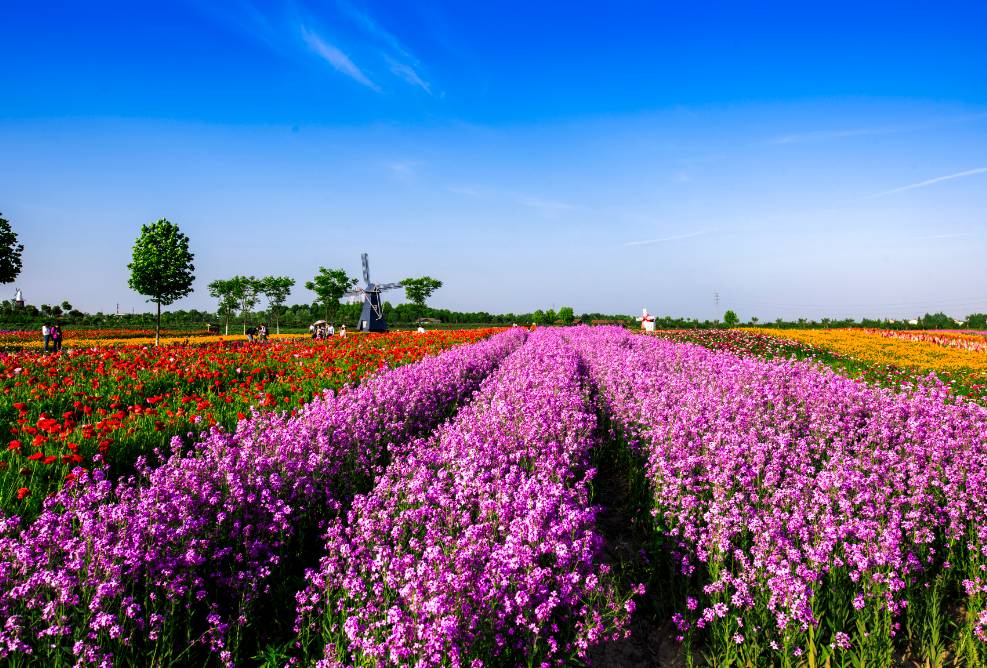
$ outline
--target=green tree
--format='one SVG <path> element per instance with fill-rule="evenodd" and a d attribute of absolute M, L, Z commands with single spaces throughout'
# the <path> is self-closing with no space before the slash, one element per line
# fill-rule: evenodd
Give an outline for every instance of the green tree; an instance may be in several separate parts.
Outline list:
<path fill-rule="evenodd" d="M 545 312 L 539 309 L 532 313 L 532 323 L 539 325 L 544 325 L 546 321 L 546 316 Z"/>
<path fill-rule="evenodd" d="M 977 329 L 982 330 L 987 329 L 987 314 L 979 313 L 972 314 L 967 317 L 967 326 L 972 329 Z"/>
<path fill-rule="evenodd" d="M 9 222 L 0 215 L 0 284 L 5 284 L 14 281 L 21 271 L 22 267 L 21 255 L 24 249 L 23 245 L 18 243 L 18 239 Z"/>
<path fill-rule="evenodd" d="M 564 325 L 571 325 L 574 319 L 574 311 L 572 307 L 564 306 L 559 308 L 558 314 L 558 318 L 562 321 Z"/>
<path fill-rule="evenodd" d="M 155 345 L 160 343 L 161 306 L 170 304 L 191 293 L 194 276 L 193 254 L 189 251 L 189 238 L 180 231 L 178 226 L 165 219 L 161 219 L 154 223 L 142 226 L 140 235 L 136 241 L 133 249 L 132 262 L 127 266 L 131 273 L 128 283 L 129 287 L 157 305 Z"/>
<path fill-rule="evenodd" d="M 723 320 L 727 327 L 732 327 L 736 326 L 739 322 L 739 318 L 736 313 L 732 310 L 727 310 L 724 315 Z"/>
<path fill-rule="evenodd" d="M 289 277 L 267 276 L 260 280 L 260 284 L 259 291 L 267 298 L 269 305 L 269 309 L 274 317 L 276 322 L 276 332 L 280 334 L 280 317 L 292 288 L 295 284 L 295 280 Z"/>
<path fill-rule="evenodd" d="M 339 301 L 345 293 L 357 284 L 357 279 L 350 278 L 343 269 L 335 269 L 331 270 L 320 266 L 318 273 L 312 281 L 305 282 L 305 288 L 314 292 L 325 309 L 325 318 L 328 320 L 334 317 L 339 305 Z"/>
<path fill-rule="evenodd" d="M 233 276 L 233 280 L 237 289 L 236 295 L 238 299 L 240 312 L 243 326 L 243 333 L 246 334 L 247 322 L 250 314 L 259 301 L 259 294 L 261 285 L 261 281 L 253 276 L 239 276 Z"/>
<path fill-rule="evenodd" d="M 218 314 L 225 317 L 225 335 L 229 336 L 229 320 L 231 315 L 235 313 L 240 303 L 239 294 L 241 287 L 236 279 L 217 279 L 208 284 L 208 288 L 210 295 L 219 300 Z"/>
<path fill-rule="evenodd" d="M 437 290 L 444 285 L 441 281 L 428 276 L 424 276 L 419 278 L 407 278 L 402 280 L 400 284 L 405 287 L 406 298 L 411 302 L 417 306 L 420 311 L 425 309 L 427 299 Z"/>
<path fill-rule="evenodd" d="M 931 315 L 927 313 L 919 319 L 919 324 L 922 329 L 950 329 L 956 327 L 956 323 L 953 318 L 941 312 L 939 312 Z"/>

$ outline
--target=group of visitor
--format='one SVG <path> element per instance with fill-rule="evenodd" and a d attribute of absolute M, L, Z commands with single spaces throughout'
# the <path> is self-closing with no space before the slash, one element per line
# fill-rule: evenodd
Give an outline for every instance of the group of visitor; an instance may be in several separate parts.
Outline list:
<path fill-rule="evenodd" d="M 328 339 L 336 335 L 337 332 L 333 324 L 320 321 L 309 326 L 310 335 L 313 340 L 321 340 Z M 338 332 L 339 337 L 346 338 L 346 327 L 344 323 L 340 328 Z"/>
<path fill-rule="evenodd" d="M 253 341 L 263 342 L 268 340 L 268 329 L 266 323 L 262 323 L 255 328 L 250 327 L 246 329 L 247 342 L 255 342 Z"/>
<path fill-rule="evenodd" d="M 59 352 L 62 348 L 63 334 L 60 324 L 43 323 L 41 330 L 43 342 L 43 349 L 45 353 L 52 352 Z"/>

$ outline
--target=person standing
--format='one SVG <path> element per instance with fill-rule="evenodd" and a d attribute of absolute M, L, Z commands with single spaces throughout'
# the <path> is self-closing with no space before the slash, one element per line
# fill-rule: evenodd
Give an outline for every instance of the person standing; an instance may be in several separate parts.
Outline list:
<path fill-rule="evenodd" d="M 53 352 L 60 352 L 62 348 L 62 332 L 60 324 L 55 324 L 51 329 L 51 335 L 53 346 Z"/>
<path fill-rule="evenodd" d="M 51 328 L 47 322 L 42 325 L 41 331 L 42 335 L 44 352 L 47 353 L 49 352 L 49 348 L 51 341 Z"/>
<path fill-rule="evenodd" d="M 341 327 L 339 336 L 342 338 L 346 338 L 346 327 L 344 323 Z"/>
<path fill-rule="evenodd" d="M 330 323 L 328 327 L 328 335 L 330 338 L 335 336 L 335 330 L 334 325 Z"/>

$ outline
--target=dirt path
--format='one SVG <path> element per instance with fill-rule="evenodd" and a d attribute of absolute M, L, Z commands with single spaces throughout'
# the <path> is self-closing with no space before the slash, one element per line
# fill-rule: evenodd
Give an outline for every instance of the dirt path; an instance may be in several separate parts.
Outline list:
<path fill-rule="evenodd" d="M 597 526 L 606 541 L 605 557 L 616 572 L 620 572 L 631 582 L 636 582 L 650 571 L 646 549 L 648 538 L 646 527 L 651 519 L 633 502 L 627 466 L 605 452 L 597 463 L 598 473 L 594 482 L 595 502 L 603 508 L 597 519 Z M 655 594 L 650 591 L 640 599 L 632 620 L 629 637 L 599 646 L 590 652 L 589 665 L 605 668 L 655 667 L 674 668 L 685 665 L 675 638 L 675 628 L 650 597 Z"/>

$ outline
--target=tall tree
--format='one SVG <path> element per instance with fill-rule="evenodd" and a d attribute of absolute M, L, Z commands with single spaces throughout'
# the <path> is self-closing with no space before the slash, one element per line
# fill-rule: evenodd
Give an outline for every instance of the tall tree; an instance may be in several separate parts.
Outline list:
<path fill-rule="evenodd" d="M 191 293 L 194 276 L 193 254 L 189 251 L 189 238 L 180 231 L 178 226 L 165 219 L 161 219 L 154 223 L 142 226 L 140 235 L 134 244 L 132 260 L 128 267 L 131 273 L 128 283 L 129 287 L 157 305 L 155 345 L 160 344 L 161 306 L 170 304 Z"/>
<path fill-rule="evenodd" d="M 437 290 L 442 287 L 443 283 L 441 281 L 428 276 L 424 276 L 419 278 L 407 278 L 402 280 L 400 284 L 405 287 L 406 298 L 418 307 L 419 311 L 424 311 L 426 304 L 426 300 Z"/>
<path fill-rule="evenodd" d="M 739 321 L 739 317 L 737 315 L 733 310 L 727 310 L 724 315 L 724 322 L 727 327 L 733 327 L 737 325 Z"/>
<path fill-rule="evenodd" d="M 276 322 L 276 332 L 280 334 L 280 326 L 279 324 L 280 316 L 283 311 L 285 303 L 290 293 L 292 288 L 295 284 L 295 280 L 289 277 L 267 276 L 260 280 L 260 291 L 268 300 L 270 312 L 274 315 Z"/>
<path fill-rule="evenodd" d="M 246 328 L 248 317 L 259 301 L 259 296 L 261 281 L 253 276 L 242 276 L 238 275 L 233 277 L 237 289 L 237 293 L 243 326 L 243 333 L 246 334 Z"/>
<path fill-rule="evenodd" d="M 328 320 L 334 317 L 342 295 L 357 284 L 357 279 L 350 278 L 343 269 L 335 269 L 331 270 L 320 266 L 319 271 L 312 281 L 306 282 L 305 287 L 315 293 L 325 309 L 325 318 Z"/>
<path fill-rule="evenodd" d="M 0 284 L 6 284 L 14 281 L 21 271 L 22 267 L 21 255 L 24 249 L 23 245 L 18 243 L 18 239 L 9 222 L 0 215 Z"/>
<path fill-rule="evenodd" d="M 240 301 L 238 296 L 240 287 L 235 279 L 218 279 L 213 281 L 208 285 L 208 289 L 211 296 L 219 300 L 218 314 L 225 317 L 225 335 L 229 336 L 229 324 L 230 316 L 236 312 L 239 306 Z"/>

